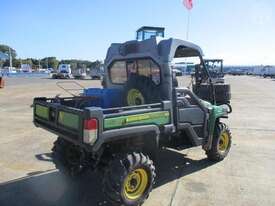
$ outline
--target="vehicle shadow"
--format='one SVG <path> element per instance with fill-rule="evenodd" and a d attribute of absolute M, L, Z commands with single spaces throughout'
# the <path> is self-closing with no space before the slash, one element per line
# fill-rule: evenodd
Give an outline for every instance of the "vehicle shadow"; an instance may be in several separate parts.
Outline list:
<path fill-rule="evenodd" d="M 23 205 L 34 206 L 52 206 L 56 205 L 61 206 L 73 206 L 75 205 L 80 206 L 103 205 L 107 206 L 111 205 L 104 197 L 102 192 L 100 174 L 96 173 L 88 173 L 76 181 L 67 178 L 57 171 L 56 170 L 43 173 L 37 172 L 29 174 L 27 177 L 22 178 L 0 184 L 0 206 L 19 206 Z M 182 154 L 171 150 L 164 150 L 160 152 L 159 163 L 157 166 L 157 173 L 158 173 L 155 187 L 159 187 L 169 182 L 180 178 L 184 176 L 201 170 L 213 164 L 206 159 L 198 160 L 193 160 L 186 157 Z M 41 155 L 37 155 L 37 158 L 44 161 L 42 157 L 45 156 L 47 162 L 48 160 L 49 154 L 43 154 Z"/>

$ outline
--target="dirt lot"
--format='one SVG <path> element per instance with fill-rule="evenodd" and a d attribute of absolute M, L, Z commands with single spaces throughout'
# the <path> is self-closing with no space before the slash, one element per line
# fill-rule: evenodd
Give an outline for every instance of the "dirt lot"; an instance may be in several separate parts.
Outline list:
<path fill-rule="evenodd" d="M 253 77 L 227 77 L 227 81 L 231 83 L 233 96 L 232 104 L 234 111 L 228 122 L 233 134 L 233 146 L 228 158 L 219 163 L 213 164 L 207 161 L 201 148 L 193 148 L 181 152 L 167 151 L 160 154 L 161 161 L 158 171 L 158 179 L 154 190 L 144 205 L 149 206 L 190 206 L 221 205 L 225 206 L 234 205 L 247 205 L 251 206 L 258 205 L 264 206 L 275 205 L 275 81 Z M 55 170 L 50 158 L 50 150 L 56 137 L 50 133 L 34 127 L 32 123 L 32 110 L 30 106 L 34 96 L 54 96 L 62 91 L 56 87 L 55 80 L 43 79 L 17 79 L 13 78 L 7 80 L 7 87 L 0 90 L 0 206 L 22 205 L 35 206 L 48 206 L 52 205 L 67 206 L 76 205 L 80 206 L 97 205 L 108 205 L 102 196 L 98 174 L 91 174 L 85 179 L 72 183 Z M 94 87 L 100 87 L 100 81 L 85 80 L 79 82 L 85 86 Z"/>

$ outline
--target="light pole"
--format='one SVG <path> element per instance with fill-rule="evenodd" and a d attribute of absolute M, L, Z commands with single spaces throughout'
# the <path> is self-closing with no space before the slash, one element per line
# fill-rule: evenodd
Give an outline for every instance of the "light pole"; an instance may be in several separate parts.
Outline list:
<path fill-rule="evenodd" d="M 12 68 L 12 61 L 11 48 L 9 46 L 9 58 L 10 64 L 10 68 Z"/>

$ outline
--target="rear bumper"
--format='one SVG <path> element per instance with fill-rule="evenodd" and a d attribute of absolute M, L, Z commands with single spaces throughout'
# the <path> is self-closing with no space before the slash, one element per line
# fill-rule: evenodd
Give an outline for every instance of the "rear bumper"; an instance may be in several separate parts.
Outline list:
<path fill-rule="evenodd" d="M 81 138 L 76 136 L 72 136 L 72 135 L 67 133 L 67 134 L 63 131 L 59 129 L 47 126 L 44 124 L 38 123 L 40 122 L 35 121 L 34 124 L 35 126 L 46 130 L 58 136 L 59 137 L 63 138 L 72 143 L 75 145 L 79 146 L 85 150 L 89 152 L 93 151 L 93 147 L 90 145 L 83 143 L 82 136 Z"/>

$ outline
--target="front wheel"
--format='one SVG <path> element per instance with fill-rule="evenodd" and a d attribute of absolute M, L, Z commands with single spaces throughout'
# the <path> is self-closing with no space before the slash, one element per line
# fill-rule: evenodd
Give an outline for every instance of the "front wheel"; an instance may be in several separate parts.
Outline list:
<path fill-rule="evenodd" d="M 231 147 L 232 140 L 232 136 L 229 128 L 223 123 L 217 123 L 213 137 L 212 146 L 210 150 L 205 152 L 209 160 L 214 161 L 220 161 L 224 159 L 227 155 L 228 154 Z"/>
<path fill-rule="evenodd" d="M 105 195 L 114 203 L 118 205 L 133 206 L 141 205 L 148 197 L 152 189 L 155 179 L 155 168 L 152 161 L 146 156 L 142 153 L 138 153 L 134 152 L 129 154 L 119 155 L 115 157 L 110 163 L 104 174 L 103 185 Z"/>

